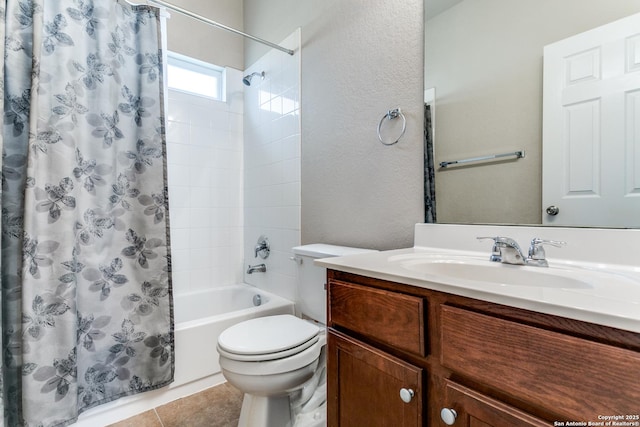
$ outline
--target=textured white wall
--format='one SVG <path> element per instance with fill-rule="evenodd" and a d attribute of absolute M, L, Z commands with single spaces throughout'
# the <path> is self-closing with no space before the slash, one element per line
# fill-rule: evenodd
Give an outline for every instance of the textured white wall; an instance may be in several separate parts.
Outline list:
<path fill-rule="evenodd" d="M 167 21 L 167 35 L 168 49 L 179 53 L 221 66 L 226 66 L 241 70 L 244 70 L 244 41 L 243 37 L 212 27 L 173 11 L 169 11 L 171 17 Z M 225 25 L 243 31 L 243 2 L 239 0 L 169 0 L 170 3 L 188 10 Z"/>
<path fill-rule="evenodd" d="M 413 239 L 413 225 L 424 219 L 423 196 L 422 143 L 423 121 L 423 0 L 408 0 L 401 3 L 388 0 L 365 0 L 315 2 L 311 0 L 245 0 L 245 30 L 270 40 L 278 40 L 286 28 L 301 27 L 302 39 L 301 103 L 302 149 L 301 153 L 302 201 L 302 243 L 320 242 L 383 249 L 411 246 Z M 401 107 L 407 118 L 407 132 L 399 144 L 387 148 L 377 141 L 376 128 L 386 110 Z M 247 45 L 247 64 L 260 48 Z"/>
<path fill-rule="evenodd" d="M 541 220 L 541 170 L 543 46 L 578 33 L 640 11 L 640 3 L 626 0 L 562 0 L 517 1 L 509 0 L 466 0 L 425 23 L 425 88 L 435 87 L 436 98 L 435 147 L 437 162 L 525 149 L 526 159 L 479 166 L 436 171 L 437 213 L 438 222 L 540 224 Z"/>

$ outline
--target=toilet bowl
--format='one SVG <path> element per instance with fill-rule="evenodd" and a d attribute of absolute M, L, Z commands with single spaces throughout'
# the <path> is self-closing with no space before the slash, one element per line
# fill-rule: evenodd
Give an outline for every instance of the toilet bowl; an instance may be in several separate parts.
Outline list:
<path fill-rule="evenodd" d="M 325 369 L 326 321 L 324 284 L 326 272 L 324 268 L 313 266 L 313 259 L 372 251 L 339 246 L 316 244 L 292 248 L 298 265 L 298 298 L 296 304 L 309 321 L 292 315 L 267 316 L 241 322 L 223 331 L 219 336 L 217 345 L 221 370 L 228 382 L 244 393 L 244 397 L 238 427 L 285 427 L 289 426 L 304 427 L 326 425 L 325 404 L 326 398 Z"/>
<path fill-rule="evenodd" d="M 247 393 L 262 396 L 276 396 L 286 394 L 298 387 L 313 376 L 323 346 L 325 342 L 324 333 L 318 326 L 289 314 L 252 319 L 227 328 L 220 336 L 217 345 L 220 356 L 220 364 L 226 379 L 237 388 Z"/>
<path fill-rule="evenodd" d="M 223 374 L 229 383 L 245 393 L 239 426 L 263 427 L 272 426 L 293 426 L 293 415 L 291 410 L 290 393 L 301 388 L 313 378 L 320 361 L 321 351 L 326 342 L 324 328 L 318 325 L 291 315 L 277 315 L 248 320 L 237 324 L 223 331 L 218 340 L 219 361 Z"/>

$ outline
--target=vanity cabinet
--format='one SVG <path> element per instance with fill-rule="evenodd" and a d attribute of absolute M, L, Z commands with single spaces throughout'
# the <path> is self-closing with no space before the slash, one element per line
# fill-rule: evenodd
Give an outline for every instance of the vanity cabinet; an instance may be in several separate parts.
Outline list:
<path fill-rule="evenodd" d="M 377 427 L 378 426 L 409 427 L 422 425 L 422 369 L 370 346 L 331 330 L 328 336 L 329 353 L 327 363 L 331 367 L 328 372 L 328 381 L 333 385 L 328 412 L 329 425 Z M 400 397 L 401 390 L 405 401 Z"/>
<path fill-rule="evenodd" d="M 583 425 L 604 422 L 601 417 L 615 415 L 627 417 L 626 421 L 639 422 L 640 406 L 640 334 L 636 333 L 435 291 L 425 287 L 406 285 L 328 269 L 328 426 L 446 426 L 488 427 Z"/>

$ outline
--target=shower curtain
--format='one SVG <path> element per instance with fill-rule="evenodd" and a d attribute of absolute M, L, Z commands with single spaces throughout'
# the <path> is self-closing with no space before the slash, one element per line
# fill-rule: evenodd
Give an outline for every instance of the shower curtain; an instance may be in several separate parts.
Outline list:
<path fill-rule="evenodd" d="M 7 0 L 2 3 L 0 30 L 4 38 L 2 91 L 2 229 L 1 279 L 2 283 L 2 402 L 5 426 L 63 426 L 72 423 L 84 410 L 120 397 L 161 387 L 173 381 L 173 315 L 170 264 L 162 62 L 159 10 L 146 6 L 133 6 L 118 0 Z"/>
<path fill-rule="evenodd" d="M 435 173 L 434 162 L 433 132 L 432 123 L 431 106 L 425 103 L 424 106 L 424 188 L 425 214 L 425 223 L 436 223 Z"/>

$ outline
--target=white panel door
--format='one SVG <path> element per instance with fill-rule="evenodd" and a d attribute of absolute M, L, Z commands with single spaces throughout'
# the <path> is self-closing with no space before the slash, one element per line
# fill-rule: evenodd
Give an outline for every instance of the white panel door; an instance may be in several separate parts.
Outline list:
<path fill-rule="evenodd" d="M 640 13 L 549 45 L 544 48 L 543 137 L 543 191 L 542 195 L 543 223 L 547 225 L 580 226 L 640 226 Z"/>

